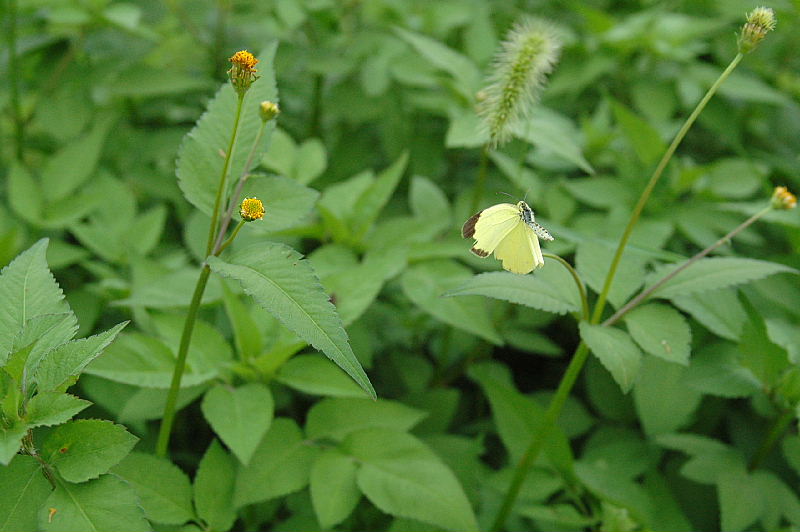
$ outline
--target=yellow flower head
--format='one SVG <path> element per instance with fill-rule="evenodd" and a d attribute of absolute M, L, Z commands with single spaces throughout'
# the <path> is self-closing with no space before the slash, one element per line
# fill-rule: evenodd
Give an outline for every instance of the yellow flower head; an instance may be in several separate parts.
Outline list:
<path fill-rule="evenodd" d="M 763 7 L 758 7 L 746 15 L 746 22 L 742 28 L 738 42 L 740 53 L 749 53 L 763 40 L 767 33 L 775 28 L 776 24 L 776 20 L 774 12 L 771 8 Z"/>
<path fill-rule="evenodd" d="M 250 85 L 260 77 L 256 75 L 257 70 L 255 66 L 259 61 L 249 51 L 242 50 L 235 53 L 229 60 L 233 64 L 228 73 L 232 84 L 239 94 L 242 95 L 249 89 Z"/>
<path fill-rule="evenodd" d="M 239 212 L 243 220 L 247 222 L 263 219 L 265 211 L 262 201 L 256 198 L 245 198 L 241 204 Z"/>
<path fill-rule="evenodd" d="M 275 103 L 270 101 L 263 101 L 260 105 L 260 114 L 261 118 L 265 123 L 277 117 L 280 112 L 279 106 Z"/>
<path fill-rule="evenodd" d="M 796 207 L 797 203 L 797 199 L 795 195 L 790 192 L 785 186 L 780 186 L 775 188 L 771 201 L 772 207 L 776 209 L 788 210 Z"/>

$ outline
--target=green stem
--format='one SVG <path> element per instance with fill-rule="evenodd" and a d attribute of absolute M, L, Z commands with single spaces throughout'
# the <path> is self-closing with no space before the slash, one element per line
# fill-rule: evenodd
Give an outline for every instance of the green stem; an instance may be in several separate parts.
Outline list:
<path fill-rule="evenodd" d="M 42 468 L 42 471 L 44 475 L 53 488 L 56 488 L 56 476 L 53 467 L 46 461 L 42 458 L 35 447 L 33 440 L 33 434 L 31 429 L 29 429 L 23 438 L 22 443 L 24 452 L 37 460 Z"/>
<path fill-rule="evenodd" d="M 175 411 L 182 375 L 185 369 L 187 355 L 194 326 L 204 291 L 210 275 L 210 268 L 206 263 L 201 270 L 188 311 L 181 338 L 178 354 L 173 373 L 170 387 L 158 436 L 156 451 L 157 456 L 166 457 L 170 435 L 175 415 Z"/>
<path fill-rule="evenodd" d="M 25 142 L 24 136 L 24 118 L 22 114 L 19 91 L 19 69 L 17 61 L 17 52 L 16 48 L 17 36 L 17 5 L 16 0 L 7 0 L 8 26 L 7 32 L 8 60 L 9 73 L 8 78 L 10 97 L 10 101 L 12 110 L 16 144 L 16 158 L 21 161 L 23 156 L 23 150 Z"/>
<path fill-rule="evenodd" d="M 487 173 L 489 149 L 488 145 L 484 145 L 481 152 L 478 175 L 474 191 L 471 211 L 472 213 L 477 212 L 483 197 Z"/>
<path fill-rule="evenodd" d="M 681 272 L 707 255 L 724 244 L 729 243 L 732 238 L 751 225 L 772 209 L 771 204 L 749 218 L 741 224 L 710 246 L 695 255 L 686 261 L 680 266 L 643 291 L 618 310 L 609 318 L 602 323 L 603 326 L 609 326 L 615 323 L 628 312 L 637 306 L 650 295 Z"/>
<path fill-rule="evenodd" d="M 218 250 L 215 251 L 215 255 L 219 255 L 223 251 L 231 244 L 238 234 L 240 230 L 246 222 L 242 219 L 237 225 L 230 236 L 225 242 L 220 245 Z"/>
<path fill-rule="evenodd" d="M 557 255 L 549 253 L 543 253 L 544 257 L 552 258 L 562 264 L 569 272 L 573 278 L 578 289 L 582 306 L 582 320 L 587 320 L 588 322 L 590 312 L 584 283 L 577 272 L 569 262 Z"/>
<path fill-rule="evenodd" d="M 676 150 L 688 131 L 721 85 L 729 76 L 743 58 L 742 54 L 738 53 L 728 66 L 709 89 L 685 122 L 662 157 L 637 203 L 618 245 L 603 286 L 594 309 L 591 322 L 598 323 L 604 310 L 607 298 L 624 250 L 647 202 L 651 194 Z"/>
<path fill-rule="evenodd" d="M 772 450 L 776 442 L 778 441 L 794 418 L 795 416 L 795 410 L 790 408 L 783 411 L 779 417 L 775 419 L 767 435 L 758 449 L 752 458 L 748 466 L 748 470 L 752 471 L 758 468 L 762 462 L 769 454 Z"/>
<path fill-rule="evenodd" d="M 528 473 L 541 451 L 545 441 L 549 436 L 551 430 L 555 426 L 571 390 L 574 385 L 589 354 L 587 346 L 581 341 L 546 411 L 544 420 L 539 430 L 534 436 L 515 469 L 511 484 L 493 524 L 490 528 L 490 532 L 499 532 L 503 527 L 506 520 L 510 514 L 523 483 Z"/>
<path fill-rule="evenodd" d="M 224 162 L 216 195 L 214 207 L 208 237 L 206 253 L 207 256 L 212 254 L 213 249 L 217 234 L 216 230 L 219 222 L 219 215 L 220 207 L 226 186 L 227 176 L 230 168 L 233 152 L 238 135 L 239 125 L 244 97 L 244 93 L 240 93 L 238 96 L 233 130 Z"/>

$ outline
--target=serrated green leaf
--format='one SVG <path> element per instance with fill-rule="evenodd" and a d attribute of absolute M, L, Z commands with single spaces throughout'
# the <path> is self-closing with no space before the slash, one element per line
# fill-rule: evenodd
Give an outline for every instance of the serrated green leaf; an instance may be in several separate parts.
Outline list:
<path fill-rule="evenodd" d="M 578 140 L 580 136 L 574 123 L 568 118 L 553 110 L 537 104 L 532 111 L 530 118 L 515 128 L 515 135 L 520 138 L 536 146 L 554 154 L 590 174 L 594 174 L 594 169 L 584 156 Z"/>
<path fill-rule="evenodd" d="M 627 333 L 619 329 L 581 322 L 579 327 L 581 336 L 591 350 L 613 377 L 625 394 L 631 389 L 640 369 L 642 353 Z"/>
<path fill-rule="evenodd" d="M 187 200 L 207 215 L 211 214 L 224 163 L 224 153 L 228 148 L 233 129 L 238 98 L 231 84 L 225 83 L 209 104 L 207 110 L 184 139 L 179 149 L 176 170 L 179 185 Z M 263 101 L 277 102 L 277 91 L 274 78 L 273 61 L 276 45 L 272 43 L 259 57 L 259 79 L 248 89 L 243 102 L 237 140 L 231 159 L 227 193 L 222 196 L 227 197 L 242 173 L 262 122 L 259 113 L 259 103 Z M 266 127 L 260 142 L 255 151 L 255 160 L 259 160 L 266 151 L 275 122 L 271 121 Z"/>
<path fill-rule="evenodd" d="M 369 188 L 365 190 L 357 200 L 349 217 L 351 222 L 352 234 L 355 239 L 360 240 L 369 231 L 383 208 L 391 197 L 405 171 L 408 161 L 408 152 L 404 152 L 394 163 L 378 175 Z"/>
<path fill-rule="evenodd" d="M 257 303 L 268 311 L 285 326 L 311 345 L 320 350 L 344 370 L 371 396 L 375 398 L 375 391 L 348 343 L 347 335 L 336 312 L 307 261 L 302 260 L 301 255 L 286 245 L 274 243 L 267 243 L 248 247 L 226 261 L 210 256 L 208 263 L 212 270 L 221 275 L 240 281 L 246 293 L 253 296 Z"/>
<path fill-rule="evenodd" d="M 82 482 L 105 473 L 124 458 L 138 441 L 137 437 L 131 434 L 121 425 L 117 425 L 109 421 L 88 419 L 67 422 L 52 431 L 42 445 L 42 457 L 49 463 L 56 468 L 62 477 L 69 482 Z"/>
<path fill-rule="evenodd" d="M 691 422 L 694 412 L 700 404 L 703 394 L 687 385 L 685 377 L 688 368 L 653 357 L 644 356 L 641 373 L 633 389 L 633 396 L 638 416 L 645 433 L 649 436 L 677 431 Z"/>
<path fill-rule="evenodd" d="M 256 197 L 263 200 L 265 209 L 265 218 L 254 224 L 248 224 L 247 228 L 262 233 L 279 231 L 309 220 L 311 211 L 320 195 L 316 190 L 304 186 L 296 181 L 280 176 L 265 176 L 258 174 L 253 174 L 248 179 L 243 189 L 242 198 L 251 197 Z M 235 212 L 234 219 L 241 220 L 239 213 Z"/>
<path fill-rule="evenodd" d="M 655 303 L 645 305 L 635 308 L 624 317 L 629 334 L 644 351 L 662 359 L 684 365 L 689 365 L 691 330 L 688 323 L 682 315 L 671 307 Z"/>
<path fill-rule="evenodd" d="M 725 339 L 737 341 L 740 337 L 742 328 L 747 318 L 744 308 L 739 300 L 736 290 L 722 289 L 704 291 L 693 295 L 676 296 L 671 298 L 672 303 L 682 310 L 686 312 L 711 331 Z"/>
<path fill-rule="evenodd" d="M 412 518 L 450 530 L 459 531 L 475 531 L 479 528 L 473 510 L 456 477 L 431 450 L 413 436 L 387 428 L 370 428 L 350 434 L 343 443 L 342 450 L 352 455 L 360 464 L 357 474 L 358 486 L 368 499 L 382 511 L 396 516 Z"/>
<path fill-rule="evenodd" d="M 341 440 L 350 433 L 362 429 L 374 427 L 385 427 L 400 431 L 408 431 L 425 417 L 425 413 L 396 401 L 381 399 L 373 401 L 368 399 L 354 398 L 330 398 L 316 403 L 308 412 L 305 429 L 308 438 Z"/>
<path fill-rule="evenodd" d="M 651 297 L 672 298 L 746 283 L 780 273 L 799 273 L 795 269 L 781 264 L 753 259 L 743 258 L 715 258 L 702 258 L 676 275 L 655 291 Z M 651 285 L 678 267 L 678 265 L 663 265 L 647 277 L 647 286 Z"/>
<path fill-rule="evenodd" d="M 25 418 L 26 422 L 30 427 L 43 426 L 50 426 L 60 424 L 65 422 L 81 411 L 91 405 L 91 402 L 85 400 L 65 393 L 55 392 L 42 392 L 37 394 L 29 401 Z"/>
<path fill-rule="evenodd" d="M 236 507 L 242 506 L 286 495 L 301 489 L 308 484 L 311 467 L 320 449 L 307 445 L 301 430 L 293 420 L 286 418 L 276 418 L 265 436 L 261 441 L 252 458 L 247 466 L 240 465 L 237 471 L 234 499 Z"/>
<path fill-rule="evenodd" d="M 747 529 L 751 525 L 760 517 L 764 507 L 761 487 L 750 479 L 747 473 L 740 471 L 722 472 L 717 481 L 717 490 L 720 509 L 721 530 L 736 532 Z"/>
<path fill-rule="evenodd" d="M 440 297 L 472 277 L 470 269 L 452 261 L 440 260 L 420 263 L 407 269 L 401 279 L 403 290 L 409 299 L 423 310 L 445 323 L 480 337 L 496 345 L 502 345 L 502 341 L 490 319 L 485 300 L 476 296 L 465 296 L 457 298 Z"/>
<path fill-rule="evenodd" d="M 576 473 L 585 487 L 602 501 L 606 501 L 620 507 L 627 509 L 635 520 L 645 528 L 652 527 L 652 502 L 642 486 L 632 480 L 621 478 L 611 469 L 599 464 L 576 463 Z M 618 528 L 609 528 L 614 531 Z"/>
<path fill-rule="evenodd" d="M 37 529 L 38 511 L 51 491 L 51 487 L 44 475 L 40 463 L 31 456 L 18 456 L 11 464 L 5 467 L 0 467 L 0 491 L 3 495 L 0 499 L 0 532 L 11 532 Z"/>
<path fill-rule="evenodd" d="M 138 498 L 133 488 L 126 482 L 112 475 L 104 475 L 98 479 L 80 484 L 76 484 L 60 481 L 39 511 L 39 527 L 46 532 L 72 532 L 76 531 L 95 532 L 106 532 L 110 530 L 122 530 L 133 532 L 148 532 L 152 530 L 138 502 Z M 51 515 L 50 508 L 55 508 L 56 512 Z"/>
<path fill-rule="evenodd" d="M 118 464 L 112 468 L 111 472 L 126 481 L 135 491 L 139 499 L 140 504 L 146 515 L 151 521 L 168 524 L 182 524 L 195 517 L 192 507 L 192 489 L 187 475 L 167 459 L 148 454 L 133 452 L 128 455 Z"/>
<path fill-rule="evenodd" d="M 64 298 L 63 293 L 48 268 L 45 256 L 48 240 L 42 239 L 20 254 L 8 265 L 0 271 L 0 308 L 0 363 L 4 363 L 6 356 L 12 348 L 15 335 L 20 331 L 28 320 L 44 314 L 72 314 Z"/>
<path fill-rule="evenodd" d="M 713 345 L 696 353 L 685 375 L 685 381 L 687 385 L 706 394 L 728 398 L 747 397 L 757 393 L 761 390 L 761 384 L 749 369 L 742 366 L 739 360 L 740 355 L 737 349 L 732 344 L 724 344 L 720 345 Z"/>
<path fill-rule="evenodd" d="M 750 314 L 750 318 L 744 325 L 738 348 L 739 354 L 739 362 L 741 366 L 750 370 L 759 380 L 765 389 L 770 390 L 778 384 L 781 374 L 790 365 L 786 351 L 771 341 L 768 335 L 763 317 L 754 310 Z"/>
<path fill-rule="evenodd" d="M 297 355 L 281 366 L 276 376 L 277 381 L 296 390 L 309 394 L 338 397 L 349 397 L 364 398 L 365 392 L 352 379 L 337 366 L 324 358 L 313 354 Z"/>
<path fill-rule="evenodd" d="M 355 508 L 361 497 L 356 480 L 357 465 L 352 457 L 344 454 L 337 449 L 326 449 L 315 460 L 310 473 L 310 492 L 314 511 L 321 526 L 326 529 L 334 527 L 347 517 Z"/>
<path fill-rule="evenodd" d="M 597 293 L 601 292 L 615 252 L 614 246 L 594 240 L 584 240 L 578 244 L 575 261 L 575 267 L 585 283 Z M 628 251 L 623 253 L 617 272 L 608 295 L 608 299 L 616 308 L 625 303 L 642 284 L 645 278 L 645 270 L 646 258 L 642 255 Z"/>
<path fill-rule="evenodd" d="M 117 335 L 129 322 L 123 322 L 104 332 L 87 338 L 71 341 L 56 348 L 44 355 L 35 372 L 34 378 L 38 385 L 40 391 L 56 390 L 69 385 L 72 378 L 78 376 L 89 363 L 100 355 L 107 346 L 113 342 Z"/>
<path fill-rule="evenodd" d="M 21 445 L 22 439 L 27 432 L 27 425 L 17 423 L 9 427 L 0 426 L 0 464 L 4 465 L 8 465 L 15 456 L 19 450 Z"/>
<path fill-rule="evenodd" d="M 209 529 L 223 532 L 229 530 L 236 519 L 236 512 L 233 500 L 237 461 L 223 449 L 215 438 L 201 459 L 194 481 L 194 499 L 198 514 L 208 525 Z"/>
<path fill-rule="evenodd" d="M 73 312 L 68 313 L 39 315 L 26 321 L 24 327 L 14 338 L 12 348 L 12 353 L 6 364 L 6 370 L 15 380 L 28 386 L 32 383 L 35 370 L 44 355 L 54 348 L 71 340 L 75 335 L 78 329 L 77 318 Z"/>
<path fill-rule="evenodd" d="M 212 388 L 205 394 L 202 404 L 202 412 L 214 431 L 243 464 L 247 465 L 264 434 L 268 431 L 273 417 L 274 402 L 269 388 L 262 383 L 249 383 L 236 388 L 220 384 Z"/>
<path fill-rule="evenodd" d="M 443 296 L 480 295 L 495 298 L 559 314 L 579 311 L 581 307 L 580 297 L 573 278 L 562 266 L 552 259 L 545 258 L 545 267 L 532 275 L 519 275 L 507 272 L 489 272 L 476 275 L 457 288 L 446 292 Z"/>

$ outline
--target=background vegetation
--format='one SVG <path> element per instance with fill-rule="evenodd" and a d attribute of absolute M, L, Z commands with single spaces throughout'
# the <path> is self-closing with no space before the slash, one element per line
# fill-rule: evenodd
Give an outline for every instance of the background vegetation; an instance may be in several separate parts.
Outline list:
<path fill-rule="evenodd" d="M 737 51 L 736 33 L 754 4 L 740 1 L 348 1 L 320 0 L 232 1 L 4 0 L 0 96 L 1 172 L 0 265 L 19 257 L 0 277 L 0 530 L 489 530 L 495 522 L 520 460 L 544 424 L 544 412 L 581 338 L 580 301 L 571 276 L 554 261 L 527 277 L 474 275 L 500 269 L 497 261 L 472 256 L 459 228 L 470 215 L 484 142 L 474 105 L 501 39 L 513 23 L 529 15 L 549 20 L 563 38 L 563 53 L 528 124 L 514 140 L 490 152 L 482 207 L 524 195 L 556 240 L 544 248 L 572 262 L 596 301 L 620 235 L 650 174 L 681 124 Z M 800 398 L 800 210 L 771 211 L 714 252 L 720 261 L 661 291 L 593 343 L 590 357 L 503 525 L 508 530 L 791 530 L 800 527 L 798 405 Z M 635 229 L 611 291 L 604 319 L 673 266 L 707 247 L 767 205 L 775 184 L 800 190 L 800 68 L 797 3 L 775 1 L 778 27 L 726 80 L 677 151 Z M 214 181 L 206 188 L 182 181 L 196 178 L 192 165 L 215 164 L 219 153 L 185 139 L 225 81 L 229 56 L 243 48 L 259 55 L 258 99 L 278 100 L 282 111 L 255 166 L 266 219 L 246 225 L 231 248 L 234 253 L 276 253 L 290 246 L 307 257 L 297 274 L 312 293 L 318 276 L 376 393 L 377 401 L 292 329 L 244 295 L 239 283 L 213 275 L 204 296 L 182 385 L 168 458 L 156 455 L 156 440 L 186 313 L 204 253 Z M 223 109 L 209 119 L 228 135 L 234 116 Z"/>

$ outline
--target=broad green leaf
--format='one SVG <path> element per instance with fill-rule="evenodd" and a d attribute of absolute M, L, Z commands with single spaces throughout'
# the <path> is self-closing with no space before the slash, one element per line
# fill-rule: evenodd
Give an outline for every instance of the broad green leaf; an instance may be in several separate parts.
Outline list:
<path fill-rule="evenodd" d="M 759 380 L 766 390 L 772 390 L 778 383 L 781 375 L 790 364 L 786 350 L 773 343 L 768 336 L 763 317 L 754 310 L 750 315 L 750 319 L 745 322 L 738 347 L 739 355 L 739 362 L 741 366 L 750 370 Z"/>
<path fill-rule="evenodd" d="M 281 176 L 266 176 L 259 174 L 252 174 L 243 188 L 242 199 L 249 197 L 256 197 L 263 200 L 265 211 L 264 219 L 254 224 L 248 224 L 246 228 L 261 233 L 274 232 L 288 228 L 303 222 L 309 222 L 311 212 L 319 196 L 318 192 L 295 181 Z M 235 209 L 234 220 L 240 220 L 239 211 Z"/>
<path fill-rule="evenodd" d="M 224 164 L 224 154 L 228 149 L 233 129 L 238 98 L 230 83 L 225 83 L 209 104 L 206 112 L 201 116 L 196 125 L 184 138 L 179 150 L 176 171 L 179 185 L 187 200 L 207 215 L 211 215 Z M 231 159 L 226 192 L 230 192 L 241 175 L 262 122 L 259 113 L 259 103 L 263 101 L 277 102 L 277 91 L 274 78 L 273 61 L 276 45 L 272 43 L 259 57 L 258 73 L 261 77 L 248 89 L 243 102 L 237 140 Z M 267 126 L 259 144 L 255 150 L 255 160 L 259 160 L 266 150 L 275 122 L 271 121 Z"/>
<path fill-rule="evenodd" d="M 764 495 L 758 483 L 753 482 L 747 473 L 740 471 L 722 472 L 717 481 L 717 490 L 720 509 L 721 530 L 737 532 L 747 529 L 751 525 L 760 517 L 764 509 Z"/>
<path fill-rule="evenodd" d="M 426 177 L 414 176 L 411 181 L 409 189 L 409 205 L 412 212 L 415 217 L 426 220 L 444 229 L 451 227 L 452 219 L 452 211 L 448 200 L 443 191 L 432 181 Z"/>
<path fill-rule="evenodd" d="M 113 342 L 118 333 L 126 326 L 128 322 L 123 322 L 102 333 L 87 338 L 71 341 L 60 346 L 44 355 L 35 372 L 34 378 L 38 385 L 40 391 L 47 391 L 61 389 L 73 383 L 72 379 L 78 376 L 81 372 L 91 361 L 100 356 L 107 346 Z"/>
<path fill-rule="evenodd" d="M 0 499 L 0 531 L 7 532 L 34 530 L 38 528 L 37 517 L 39 510 L 51 491 L 51 487 L 43 474 L 41 466 L 37 460 L 30 456 L 18 456 L 11 464 L 0 468 Z"/>
<path fill-rule="evenodd" d="M 581 337 L 603 365 L 611 374 L 624 393 L 629 392 L 640 370 L 642 354 L 627 333 L 619 329 L 581 322 L 579 327 Z"/>
<path fill-rule="evenodd" d="M 518 463 L 533 439 L 541 432 L 545 416 L 545 409 L 536 401 L 519 393 L 507 379 L 503 377 L 495 363 L 485 363 L 471 366 L 468 375 L 478 383 L 489 400 L 492 410 L 492 416 L 498 433 L 510 456 L 508 461 L 513 464 Z M 543 447 L 548 460 L 555 468 L 567 476 L 572 476 L 573 459 L 568 440 L 560 427 L 552 427 Z"/>
<path fill-rule="evenodd" d="M 265 436 L 261 441 L 252 458 L 247 466 L 239 465 L 236 476 L 234 500 L 236 508 L 289 494 L 304 488 L 308 484 L 311 467 L 320 450 L 307 444 L 300 429 L 293 420 L 286 418 L 276 418 Z"/>
<path fill-rule="evenodd" d="M 352 213 L 350 217 L 353 237 L 359 240 L 370 230 L 381 211 L 390 199 L 405 171 L 408 161 L 408 152 L 404 152 L 392 165 L 378 175 L 367 190 L 363 192 L 354 205 Z"/>
<path fill-rule="evenodd" d="M 691 330 L 688 323 L 682 315 L 670 306 L 654 303 L 635 308 L 624 317 L 629 334 L 645 352 L 671 362 L 676 362 L 683 365 L 689 365 Z"/>
<path fill-rule="evenodd" d="M 121 383 L 151 388 L 169 389 L 176 358 L 175 354 L 161 341 L 154 337 L 135 332 L 121 335 L 108 349 L 105 356 L 99 358 L 85 368 L 85 373 L 98 376 Z M 213 370 L 206 368 L 202 361 L 194 359 L 200 351 L 191 347 L 187 359 L 187 366 L 181 382 L 181 388 L 193 386 L 213 379 L 218 373 L 220 369 Z M 195 337 L 194 346 L 199 343 Z"/>
<path fill-rule="evenodd" d="M 501 345 L 502 341 L 490 319 L 486 303 L 482 298 L 475 296 L 467 296 L 456 298 L 443 298 L 442 295 L 458 286 L 471 277 L 471 271 L 465 267 L 452 261 L 429 261 L 415 265 L 406 270 L 401 279 L 403 290 L 408 298 L 423 310 L 445 323 L 480 337 L 496 345 Z"/>
<path fill-rule="evenodd" d="M 133 452 L 128 455 L 118 464 L 112 468 L 111 472 L 126 481 L 135 490 L 141 506 L 149 520 L 160 523 L 179 525 L 195 517 L 192 505 L 192 488 L 187 475 L 167 459 L 148 454 Z"/>
<path fill-rule="evenodd" d="M 305 429 L 308 437 L 314 439 L 326 439 L 341 440 L 351 433 L 363 429 L 377 427 L 391 428 L 398 431 L 405 431 L 409 430 L 421 421 L 425 413 L 398 402 L 385 399 L 372 400 L 359 398 L 330 398 L 316 403 L 308 412 Z"/>
<path fill-rule="evenodd" d="M 198 372 L 208 373 L 212 372 L 219 373 L 232 361 L 232 351 L 229 343 L 218 329 L 204 321 L 198 319 L 195 324 L 194 330 L 187 360 L 191 360 L 192 367 Z M 185 323 L 185 316 L 178 314 L 153 314 L 150 319 L 150 324 L 167 346 L 175 353 L 179 352 L 180 341 Z"/>
<path fill-rule="evenodd" d="M 43 426 L 50 426 L 60 424 L 65 422 L 92 404 L 88 401 L 65 393 L 55 392 L 40 392 L 33 397 L 28 403 L 26 415 L 26 422 L 30 427 Z"/>
<path fill-rule="evenodd" d="M 351 234 L 351 229 L 348 223 L 351 218 L 358 199 L 374 184 L 375 178 L 371 170 L 367 170 L 328 186 L 321 196 L 317 205 L 325 225 L 326 230 L 331 233 L 333 239 L 337 242 L 350 240 Z"/>
<path fill-rule="evenodd" d="M 338 397 L 349 397 L 364 398 L 365 392 L 352 379 L 337 366 L 324 358 L 313 354 L 297 355 L 281 366 L 276 376 L 276 380 L 289 387 L 308 394 Z"/>
<path fill-rule="evenodd" d="M 579 463 L 575 465 L 576 472 L 583 485 L 599 499 L 627 509 L 636 522 L 641 523 L 646 530 L 656 524 L 652 522 L 652 502 L 643 488 L 637 483 L 632 480 L 621 478 L 611 469 L 600 464 Z"/>
<path fill-rule="evenodd" d="M 580 311 L 581 301 L 575 281 L 562 265 L 546 257 L 544 268 L 531 275 L 519 275 L 508 272 L 489 272 L 476 275 L 460 286 L 445 293 L 444 296 L 480 295 L 524 305 L 546 311 L 561 314 Z"/>
<path fill-rule="evenodd" d="M 616 121 L 626 139 L 633 149 L 642 164 L 646 166 L 654 163 L 657 158 L 662 155 L 666 147 L 658 131 L 646 121 L 632 112 L 621 104 L 617 102 L 612 102 L 612 106 Z"/>
<path fill-rule="evenodd" d="M 655 357 L 644 356 L 641 373 L 633 389 L 633 396 L 639 418 L 645 433 L 649 436 L 677 431 L 690 423 L 702 397 L 701 393 L 686 383 L 687 368 Z"/>
<path fill-rule="evenodd" d="M 194 497 L 195 505 L 199 517 L 206 521 L 210 530 L 225 531 L 229 530 L 236 519 L 236 511 L 233 500 L 237 460 L 226 452 L 215 438 L 201 459 L 194 481 Z"/>
<path fill-rule="evenodd" d="M 798 271 L 782 264 L 747 258 L 716 258 L 701 259 L 676 275 L 655 291 L 651 297 L 672 298 L 746 283 L 779 273 L 787 272 L 797 274 Z M 657 281 L 676 269 L 678 265 L 663 265 L 647 277 L 647 285 L 651 286 Z"/>
<path fill-rule="evenodd" d="M 355 508 L 361 497 L 356 480 L 357 465 L 353 457 L 345 455 L 337 449 L 333 448 L 324 450 L 315 460 L 310 473 L 310 491 L 313 507 L 318 520 L 323 529 L 328 529 L 334 527 L 347 517 Z"/>
<path fill-rule="evenodd" d="M 375 398 L 375 391 L 348 343 L 347 335 L 336 312 L 307 261 L 302 260 L 301 255 L 287 246 L 275 243 L 267 243 L 248 247 L 230 258 L 228 263 L 211 256 L 208 262 L 212 270 L 221 275 L 240 281 L 246 293 L 254 297 L 257 303 L 271 313 L 286 327 L 326 355 L 349 374 L 368 394 Z"/>
<path fill-rule="evenodd" d="M 601 292 L 615 252 L 615 247 L 595 240 L 584 240 L 578 244 L 575 261 L 576 269 L 585 283 L 597 293 Z M 610 290 L 608 294 L 608 300 L 617 308 L 625 303 L 644 282 L 646 258 L 642 255 L 627 250 L 623 254 Z"/>
<path fill-rule="evenodd" d="M 82 482 L 99 476 L 121 461 L 131 450 L 139 438 L 126 431 L 122 425 L 117 425 L 109 421 L 90 419 L 84 419 L 69 422 L 59 426 L 50 433 L 42 446 L 42 457 L 57 469 L 61 476 L 69 482 Z"/>
<path fill-rule="evenodd" d="M 39 510 L 39 527 L 46 532 L 106 532 L 112 530 L 123 530 L 127 532 L 148 532 L 152 530 L 144 515 L 134 488 L 124 481 L 112 475 L 104 475 L 98 479 L 79 484 L 59 481 L 57 486 Z M 51 508 L 57 509 L 54 513 L 49 512 Z"/>
<path fill-rule="evenodd" d="M 550 109 L 538 104 L 533 110 L 529 119 L 519 125 L 516 129 L 515 134 L 519 138 L 551 153 L 579 168 L 589 174 L 593 174 L 594 170 L 590 163 L 586 160 L 582 152 L 582 148 L 578 142 L 581 137 L 572 121 L 564 116 Z"/>
<path fill-rule="evenodd" d="M 709 290 L 690 295 L 675 296 L 671 298 L 673 304 L 689 314 L 704 326 L 714 333 L 729 340 L 739 341 L 742 328 L 747 318 L 744 308 L 739 300 L 736 290 L 723 289 Z"/>
<path fill-rule="evenodd" d="M 259 356 L 264 346 L 264 339 L 249 309 L 242 301 L 240 297 L 229 289 L 227 283 L 222 283 L 223 291 L 223 300 L 227 317 L 230 322 L 237 352 L 242 360 L 248 360 Z"/>
<path fill-rule="evenodd" d="M 269 388 L 263 384 L 254 382 L 235 388 L 220 383 L 205 394 L 202 404 L 202 412 L 214 431 L 244 465 L 248 464 L 259 442 L 270 426 L 273 416 L 274 402 Z"/>
<path fill-rule="evenodd" d="M 454 531 L 475 531 L 479 528 L 473 510 L 456 477 L 428 447 L 411 435 L 386 428 L 370 428 L 350 434 L 343 443 L 342 450 L 355 458 L 360 465 L 356 476 L 358 486 L 367 498 L 381 510 L 391 515 L 415 519 Z"/>
<path fill-rule="evenodd" d="M 313 181 L 323 173 L 327 166 L 327 154 L 325 145 L 317 138 L 306 139 L 300 146 L 298 146 L 292 171 L 290 175 L 293 179 L 302 184 L 307 184 Z"/>
<path fill-rule="evenodd" d="M 27 168 L 20 163 L 15 161 L 10 167 L 7 176 L 7 198 L 11 208 L 20 218 L 32 224 L 38 225 L 41 219 L 45 208 L 43 194 L 38 183 L 27 169 Z"/>
<path fill-rule="evenodd" d="M 45 256 L 48 240 L 42 239 L 20 254 L 0 272 L 0 332 L 0 363 L 4 363 L 5 357 L 12 347 L 15 336 L 28 320 L 44 314 L 56 314 L 71 313 L 62 291 L 48 268 Z"/>
<path fill-rule="evenodd" d="M 296 143 L 292 138 L 284 129 L 277 127 L 274 131 L 271 139 L 269 148 L 262 159 L 263 166 L 281 175 L 292 178 L 294 166 L 297 158 L 296 154 L 297 150 Z"/>
<path fill-rule="evenodd" d="M 15 456 L 19 450 L 21 445 L 22 439 L 28 431 L 27 425 L 16 423 L 8 427 L 0 426 L 0 464 L 7 465 Z"/>
<path fill-rule="evenodd" d="M 12 348 L 12 354 L 7 362 L 6 371 L 18 382 L 25 382 L 26 386 L 31 384 L 34 372 L 43 356 L 54 348 L 71 340 L 75 335 L 78 329 L 77 319 L 74 313 L 49 314 L 45 314 L 34 317 L 26 321 L 24 327 L 14 338 Z"/>

